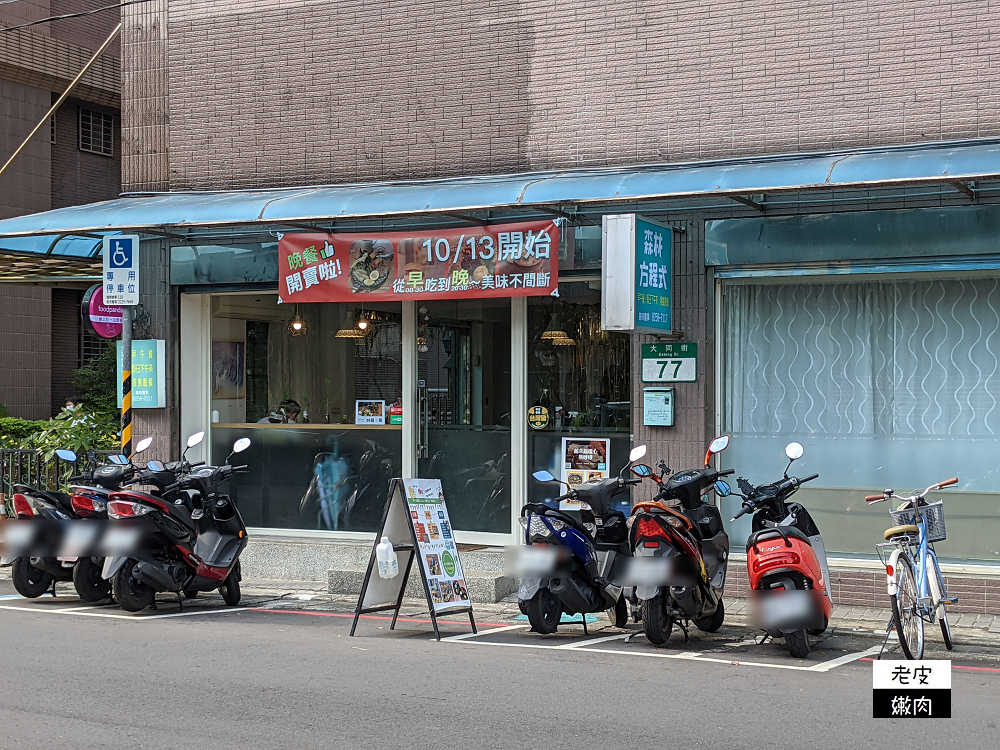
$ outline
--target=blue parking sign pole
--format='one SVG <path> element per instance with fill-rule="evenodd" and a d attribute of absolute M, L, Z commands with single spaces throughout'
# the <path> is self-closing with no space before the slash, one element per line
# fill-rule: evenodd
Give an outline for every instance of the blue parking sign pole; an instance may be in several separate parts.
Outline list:
<path fill-rule="evenodd" d="M 132 330 L 133 308 L 139 304 L 139 235 L 110 235 L 103 239 L 103 294 L 105 304 L 122 307 L 122 360 L 121 365 L 122 379 L 119 385 L 122 397 L 121 422 L 121 445 L 123 455 L 132 457 L 132 398 L 131 394 L 132 372 Z"/>

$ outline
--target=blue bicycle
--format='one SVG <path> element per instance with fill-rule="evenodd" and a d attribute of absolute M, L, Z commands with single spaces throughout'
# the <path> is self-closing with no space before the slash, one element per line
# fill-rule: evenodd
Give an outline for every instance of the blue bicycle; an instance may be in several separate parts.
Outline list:
<path fill-rule="evenodd" d="M 895 525 L 884 532 L 885 542 L 875 546 L 886 569 L 888 592 L 892 603 L 893 620 L 889 627 L 895 627 L 901 649 L 908 660 L 920 660 L 924 652 L 924 622 L 933 624 L 935 619 L 939 621 L 946 649 L 951 650 L 953 646 L 945 605 L 957 603 L 958 599 L 947 595 L 933 544 L 947 538 L 942 502 L 926 503 L 925 498 L 928 493 L 958 483 L 957 477 L 930 486 L 921 493 L 904 497 L 887 488 L 882 494 L 866 496 L 866 502 L 873 503 L 894 499 L 903 501 L 897 510 L 889 510 Z"/>

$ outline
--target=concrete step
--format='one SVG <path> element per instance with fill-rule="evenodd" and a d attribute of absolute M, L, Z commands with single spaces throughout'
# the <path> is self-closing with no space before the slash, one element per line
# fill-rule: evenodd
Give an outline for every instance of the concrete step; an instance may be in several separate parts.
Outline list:
<path fill-rule="evenodd" d="M 504 554 L 502 548 L 486 548 L 459 552 L 461 562 L 470 596 L 474 603 L 496 603 L 517 591 L 517 580 L 504 575 Z M 355 557 L 351 560 L 341 557 L 346 564 L 337 565 L 328 571 L 328 593 L 359 595 L 370 556 L 370 548 L 366 548 L 362 559 Z M 424 598 L 419 571 L 414 568 L 410 572 L 405 597 Z"/>
<path fill-rule="evenodd" d="M 517 591 L 517 581 L 501 574 L 466 570 L 465 580 L 473 603 L 480 604 L 494 604 Z M 342 568 L 328 570 L 328 593 L 333 594 L 359 596 L 367 567 Z M 407 582 L 405 598 L 425 599 L 419 571 L 413 569 Z"/>

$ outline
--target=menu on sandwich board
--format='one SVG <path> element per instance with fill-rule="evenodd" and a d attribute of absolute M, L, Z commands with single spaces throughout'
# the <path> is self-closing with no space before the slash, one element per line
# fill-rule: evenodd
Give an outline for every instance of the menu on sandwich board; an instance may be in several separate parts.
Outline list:
<path fill-rule="evenodd" d="M 473 633 L 476 629 L 471 602 L 440 479 L 393 479 L 380 528 L 377 534 L 357 607 L 351 632 L 353 636 L 360 615 L 377 611 L 395 610 L 390 629 L 394 628 L 414 558 L 419 558 L 418 564 L 436 637 L 440 640 L 437 615 L 468 612 Z M 376 545 L 386 536 L 396 552 L 400 574 L 388 579 L 377 576 Z"/>

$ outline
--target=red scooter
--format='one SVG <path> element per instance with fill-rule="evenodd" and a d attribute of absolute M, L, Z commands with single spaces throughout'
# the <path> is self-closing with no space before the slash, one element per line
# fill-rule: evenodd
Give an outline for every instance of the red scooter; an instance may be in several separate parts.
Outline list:
<path fill-rule="evenodd" d="M 752 613 L 758 623 L 775 639 L 783 637 L 791 655 L 803 659 L 810 653 L 808 634 L 819 635 L 827 628 L 832 607 L 826 555 L 820 532 L 808 512 L 801 504 L 787 502 L 803 483 L 817 479 L 818 473 L 803 478 L 787 477 L 788 467 L 804 453 L 801 444 L 794 442 L 785 447 L 789 462 L 781 481 L 754 487 L 742 477 L 737 480 L 743 498 L 742 509 L 732 520 L 753 512 L 752 531 L 746 546 Z M 729 487 L 723 482 L 715 486 L 718 494 L 729 494 Z"/>

